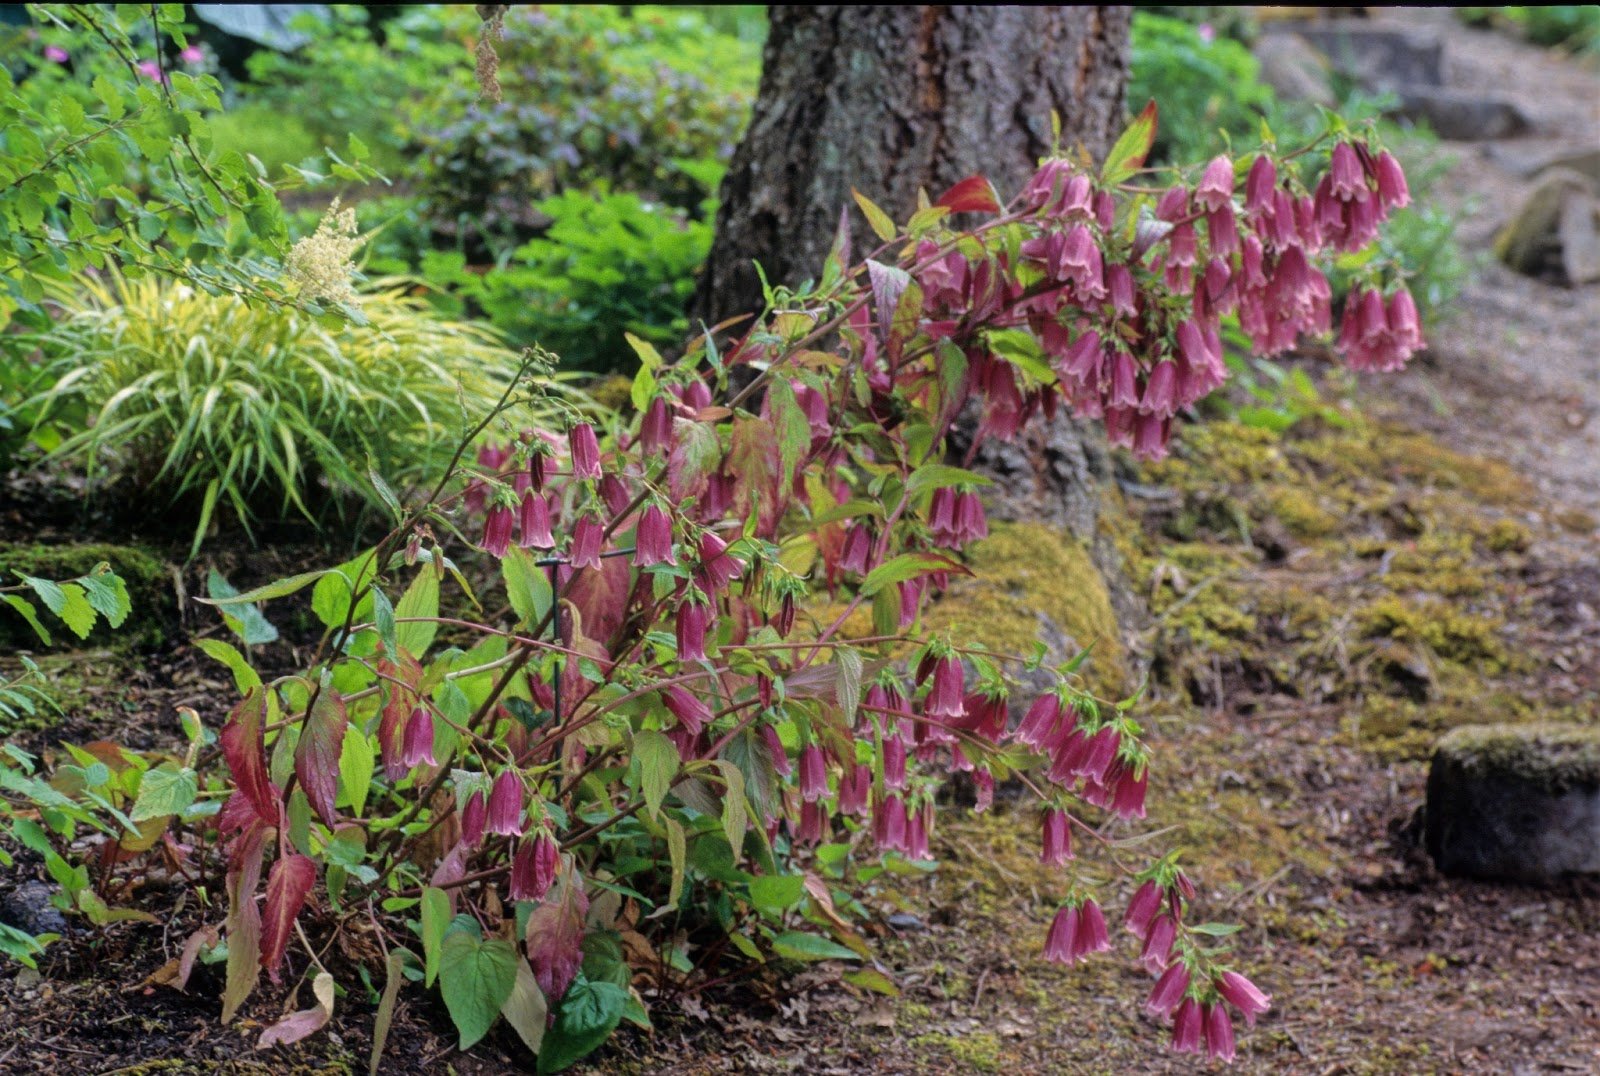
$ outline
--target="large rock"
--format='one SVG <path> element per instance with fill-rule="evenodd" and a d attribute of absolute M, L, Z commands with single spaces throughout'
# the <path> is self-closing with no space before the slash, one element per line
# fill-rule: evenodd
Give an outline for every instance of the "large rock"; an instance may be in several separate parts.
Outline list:
<path fill-rule="evenodd" d="M 1281 97 L 1307 101 L 1330 108 L 1336 107 L 1338 102 L 1330 81 L 1330 71 L 1328 59 L 1296 32 L 1263 33 L 1252 49 L 1260 65 L 1260 78 Z"/>
<path fill-rule="evenodd" d="M 1408 119 L 1426 122 L 1439 137 L 1460 142 L 1506 138 L 1522 134 L 1532 129 L 1532 122 L 1515 103 L 1497 94 L 1422 86 L 1403 86 L 1398 89 L 1399 103 L 1392 113 Z"/>
<path fill-rule="evenodd" d="M 1523 274 L 1579 285 L 1600 279 L 1600 239 L 1596 233 L 1595 217 L 1597 210 L 1594 183 L 1581 173 L 1565 168 L 1551 168 L 1543 174 L 1515 215 L 1495 239 L 1494 249 L 1499 259 Z"/>
<path fill-rule="evenodd" d="M 1545 724 L 1464 726 L 1443 737 L 1433 755 L 1427 789 L 1426 845 L 1436 865 L 1445 874 L 1492 880 L 1546 883 L 1571 875 L 1600 875 L 1600 727 Z"/>
<path fill-rule="evenodd" d="M 1376 26 L 1353 20 L 1333 20 L 1325 22 L 1300 22 L 1269 24 L 1267 35 L 1289 33 L 1296 34 L 1328 60 L 1336 70 L 1374 92 L 1414 87 L 1438 87 L 1443 85 L 1443 47 L 1438 37 L 1426 32 L 1402 30 L 1386 26 Z"/>

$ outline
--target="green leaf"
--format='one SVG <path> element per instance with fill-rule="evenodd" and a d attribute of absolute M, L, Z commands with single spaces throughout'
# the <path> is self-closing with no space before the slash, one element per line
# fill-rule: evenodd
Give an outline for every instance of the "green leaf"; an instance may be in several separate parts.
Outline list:
<path fill-rule="evenodd" d="M 248 694 L 252 689 L 261 685 L 261 678 L 244 656 L 231 644 L 218 640 L 200 638 L 195 640 L 195 645 L 206 654 L 225 665 L 232 672 L 236 686 L 241 694 Z"/>
<path fill-rule="evenodd" d="M 686 872 L 686 836 L 680 822 L 669 816 L 664 819 L 672 871 L 669 896 L 666 905 L 674 907 L 679 903 Z"/>
<path fill-rule="evenodd" d="M 502 574 L 505 580 L 508 598 L 521 623 L 530 627 L 541 621 L 550 608 L 552 600 L 550 585 L 546 572 L 535 564 L 533 556 L 526 550 L 512 546 L 501 561 Z"/>
<path fill-rule="evenodd" d="M 375 755 L 372 742 L 359 726 L 353 724 L 347 731 L 340 751 L 339 776 L 344 795 L 352 813 L 359 817 L 363 812 L 375 768 Z"/>
<path fill-rule="evenodd" d="M 200 603 L 221 606 L 229 606 L 241 603 L 250 603 L 274 599 L 292 594 L 312 583 L 337 572 L 340 569 L 319 569 L 278 580 L 226 598 L 196 598 Z"/>
<path fill-rule="evenodd" d="M 965 571 L 960 565 L 946 557 L 930 553 L 908 553 L 892 558 L 871 571 L 863 581 L 860 590 L 863 595 L 870 596 L 883 588 L 927 574 L 943 571 Z"/>
<path fill-rule="evenodd" d="M 392 1021 L 399 990 L 404 980 L 404 957 L 400 948 L 390 949 L 386 964 L 386 981 L 375 1019 L 372 1048 L 369 1064 L 369 1076 L 378 1076 L 381 1059 Z"/>
<path fill-rule="evenodd" d="M 959 486 L 986 486 L 992 484 L 992 480 L 985 476 L 957 467 L 936 463 L 930 463 L 917 468 L 909 477 L 906 484 L 907 492 L 913 495 L 929 489 Z"/>
<path fill-rule="evenodd" d="M 661 804 L 681 766 L 681 759 L 677 746 L 666 736 L 657 731 L 643 730 L 633 736 L 634 763 L 638 771 L 641 790 L 652 815 L 659 814 Z"/>
<path fill-rule="evenodd" d="M 16 610 L 33 629 L 42 642 L 47 646 L 52 645 L 52 638 L 50 634 L 38 619 L 36 609 L 31 603 L 16 595 L 0 595 L 6 603 Z"/>
<path fill-rule="evenodd" d="M 840 945 L 815 935 L 801 932 L 785 932 L 774 938 L 772 943 L 774 951 L 779 955 L 791 959 L 803 961 L 839 960 L 858 960 L 860 955 Z"/>
<path fill-rule="evenodd" d="M 372 581 L 376 568 L 373 551 L 366 551 L 336 568 L 322 572 L 316 582 L 312 597 L 312 610 L 326 627 L 334 628 L 343 624 L 350 612 L 350 604 L 354 595 L 361 591 Z"/>
<path fill-rule="evenodd" d="M 458 1032 L 460 1049 L 467 1050 L 484 1037 L 512 993 L 517 979 L 517 964 L 524 962 L 511 942 L 497 938 L 485 941 L 464 931 L 451 933 L 443 939 L 439 961 L 439 977 L 441 993 Z"/>
<path fill-rule="evenodd" d="M 435 887 L 427 887 L 423 893 L 421 903 L 421 932 L 424 954 L 425 986 L 432 986 L 439 969 L 442 942 L 445 931 L 452 918 L 448 894 Z"/>
<path fill-rule="evenodd" d="M 417 576 L 395 607 L 396 620 L 404 621 L 408 618 L 436 618 L 439 614 L 440 587 L 438 574 L 426 566 Z M 399 623 L 396 628 L 396 641 L 402 651 L 418 658 L 425 654 L 437 635 L 439 627 L 437 623 L 424 620 L 419 622 Z"/>
<path fill-rule="evenodd" d="M 381 587 L 374 586 L 372 592 L 374 623 L 386 654 L 394 658 L 400 653 L 395 620 L 396 615 L 395 608 Z"/>
<path fill-rule="evenodd" d="M 102 564 L 96 571 L 77 580 L 84 586 L 90 605 L 104 617 L 112 628 L 119 628 L 131 611 L 131 603 L 124 581 Z"/>
<path fill-rule="evenodd" d="M 135 822 L 171 815 L 179 815 L 194 804 L 198 791 L 198 780 L 194 770 L 169 762 L 145 772 L 141 778 L 139 792 L 129 816 Z"/>
<path fill-rule="evenodd" d="M 90 604 L 82 587 L 72 583 L 59 584 L 54 582 L 25 575 L 19 575 L 23 582 L 31 588 L 51 611 L 57 616 L 81 639 L 86 638 L 92 629 L 96 618 L 95 610 Z"/>
<path fill-rule="evenodd" d="M 726 784 L 723 806 L 722 821 L 725 836 L 736 860 L 743 845 L 745 833 L 748 825 L 748 809 L 745 794 L 745 781 L 742 771 L 732 760 L 720 759 L 717 764 Z"/>
<path fill-rule="evenodd" d="M 1243 928 L 1239 925 L 1209 922 L 1187 927 L 1191 932 L 1219 938 L 1229 936 L 1238 932 Z"/>
<path fill-rule="evenodd" d="M 803 875 L 779 875 L 762 875 L 752 880 L 749 888 L 751 900 L 758 909 L 776 916 L 799 902 L 805 893 Z"/>
<path fill-rule="evenodd" d="M 636 410 L 643 411 L 648 407 L 657 391 L 657 380 L 654 371 L 662 365 L 663 360 L 653 345 L 630 332 L 624 332 L 625 338 L 640 360 L 640 368 L 632 383 L 631 390 L 631 400 Z"/>
<path fill-rule="evenodd" d="M 843 980 L 856 986 L 891 996 L 899 996 L 900 990 L 887 975 L 874 969 L 867 968 L 849 972 L 843 976 Z"/>
<path fill-rule="evenodd" d="M 882 240 L 889 241 L 895 237 L 898 230 L 891 217 L 858 190 L 852 188 L 852 196 L 862 211 L 875 234 Z"/>
<path fill-rule="evenodd" d="M 590 1053 L 609 1037 L 620 1021 L 627 1004 L 628 992 L 617 984 L 578 978 L 561 1001 L 554 1025 L 547 1031 L 538 1060 L 536 1072 L 540 1074 L 559 1072 Z"/>
<path fill-rule="evenodd" d="M 226 626 L 247 646 L 262 645 L 278 640 L 280 634 L 255 604 L 232 604 L 221 609 Z M 221 600 L 234 599 L 240 593 L 224 577 L 213 568 L 208 574 L 207 589 L 211 598 Z"/>
<path fill-rule="evenodd" d="M 527 961 L 518 959 L 513 990 L 502 1006 L 501 1013 L 531 1052 L 537 1055 L 541 1049 L 548 1022 L 548 1008 L 546 1000 Z"/>
<path fill-rule="evenodd" d="M 835 686 L 840 709 L 847 724 L 853 724 L 860 704 L 863 664 L 859 652 L 847 647 L 839 647 L 835 653 Z"/>
<path fill-rule="evenodd" d="M 1154 142 L 1158 115 L 1156 103 L 1152 99 L 1118 139 L 1108 154 L 1102 169 L 1102 183 L 1109 185 L 1121 183 L 1135 174 L 1142 165 Z"/>

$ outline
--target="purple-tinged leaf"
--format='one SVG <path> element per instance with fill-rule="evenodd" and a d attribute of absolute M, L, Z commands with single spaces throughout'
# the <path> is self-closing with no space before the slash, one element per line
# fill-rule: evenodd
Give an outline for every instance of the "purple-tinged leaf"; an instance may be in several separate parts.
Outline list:
<path fill-rule="evenodd" d="M 310 804 L 324 823 L 333 826 L 336 817 L 335 808 L 342 743 L 349 723 L 343 699 L 329 686 L 318 692 L 304 723 L 295 753 L 295 772 Z"/>
<path fill-rule="evenodd" d="M 280 857 L 274 864 L 267 884 L 261 947 L 261 962 L 274 982 L 279 980 L 278 973 L 294 923 L 315 881 L 316 869 L 312 860 L 301 854 L 291 854 Z"/>
<path fill-rule="evenodd" d="M 257 687 L 251 690 L 232 711 L 220 734 L 220 741 L 225 760 L 237 786 L 247 799 L 262 822 L 269 826 L 276 826 L 279 822 L 281 801 L 277 788 L 272 784 L 268 772 L 264 742 L 267 707 L 266 689 Z"/>

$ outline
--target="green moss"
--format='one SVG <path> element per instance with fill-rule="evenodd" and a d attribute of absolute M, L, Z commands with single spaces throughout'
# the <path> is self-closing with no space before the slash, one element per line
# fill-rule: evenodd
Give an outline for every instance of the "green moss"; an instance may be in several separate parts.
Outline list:
<path fill-rule="evenodd" d="M 57 649 L 75 645 L 106 645 L 123 649 L 159 645 L 175 625 L 178 613 L 175 595 L 167 564 L 151 551 L 137 547 L 102 544 L 0 544 L 0 576 L 12 583 L 19 574 L 57 581 L 88 575 L 99 563 L 107 562 L 126 584 L 133 610 L 118 630 L 99 620 L 87 640 L 79 640 L 64 626 L 40 609 L 41 619 L 50 631 Z M 0 649 L 42 650 L 46 647 L 22 618 L 8 609 L 0 613 Z"/>
<path fill-rule="evenodd" d="M 1283 523 L 1286 529 L 1296 537 L 1304 539 L 1322 538 L 1337 532 L 1341 524 L 1340 517 L 1324 508 L 1310 492 L 1301 488 L 1292 487 L 1276 490 L 1269 494 L 1268 501 L 1272 514 Z"/>
<path fill-rule="evenodd" d="M 1455 730 L 1439 741 L 1435 755 L 1468 774 L 1505 774 L 1527 781 L 1541 788 L 1557 790 L 1578 785 L 1600 785 L 1600 725 L 1559 724 L 1546 722 L 1529 724 L 1466 725 Z"/>
<path fill-rule="evenodd" d="M 961 1071 L 998 1072 L 1001 1067 L 1001 1046 L 999 1038 L 992 1033 L 979 1031 L 959 1034 L 929 1033 L 918 1036 L 911 1040 L 912 1047 L 942 1056 L 958 1063 Z"/>
<path fill-rule="evenodd" d="M 1420 641 L 1441 659 L 1461 664 L 1472 664 L 1485 673 L 1503 671 L 1506 665 L 1505 651 L 1498 635 L 1498 624 L 1493 620 L 1462 611 L 1450 603 L 1432 600 L 1408 603 L 1397 597 L 1384 597 L 1357 612 L 1357 620 L 1361 633 L 1367 638 L 1390 638 L 1402 641 Z"/>
<path fill-rule="evenodd" d="M 980 642 L 998 652 L 1029 655 L 1037 639 L 1054 648 L 1095 646 L 1084 671 L 1097 691 L 1119 695 L 1127 683 L 1126 657 L 1106 583 L 1085 549 L 1069 536 L 1039 524 L 995 524 L 989 537 L 967 549 L 967 561 L 973 575 L 954 579 L 945 594 L 925 612 L 925 626 L 930 630 Z"/>

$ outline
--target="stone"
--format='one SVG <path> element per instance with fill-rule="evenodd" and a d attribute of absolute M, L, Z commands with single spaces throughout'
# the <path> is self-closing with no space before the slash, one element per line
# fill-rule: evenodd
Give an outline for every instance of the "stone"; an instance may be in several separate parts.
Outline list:
<path fill-rule="evenodd" d="M 1567 283 L 1575 286 L 1600 281 L 1600 235 L 1597 235 L 1596 219 L 1600 206 L 1593 197 L 1575 191 L 1568 191 L 1562 202 L 1557 228 L 1557 237 L 1563 273 Z"/>
<path fill-rule="evenodd" d="M 1300 35 L 1292 32 L 1263 34 L 1252 49 L 1260 65 L 1260 78 L 1281 97 L 1307 101 L 1329 108 L 1337 107 L 1337 99 L 1330 81 L 1330 67 L 1327 59 Z"/>
<path fill-rule="evenodd" d="M 1552 724 L 1461 726 L 1440 740 L 1431 759 L 1425 815 L 1426 850 L 1443 874 L 1489 880 L 1544 884 L 1575 875 L 1600 875 L 1600 727 Z"/>
<path fill-rule="evenodd" d="M 1600 149 L 1588 149 L 1574 150 L 1567 148 L 1541 154 L 1530 154 L 1518 147 L 1493 147 L 1491 154 L 1498 163 L 1517 176 L 1527 179 L 1531 179 L 1553 169 L 1566 169 L 1583 175 L 1596 184 L 1600 184 Z"/>
<path fill-rule="evenodd" d="M 1399 101 L 1392 114 L 1415 121 L 1425 121 L 1440 138 L 1459 141 L 1489 140 L 1511 137 L 1528 132 L 1533 126 L 1526 114 L 1513 102 L 1498 95 L 1422 86 L 1402 86 L 1397 89 Z"/>
<path fill-rule="evenodd" d="M 1580 172 L 1554 167 L 1543 174 L 1510 222 L 1501 230 L 1494 243 L 1495 253 L 1506 265 L 1528 276 L 1555 278 L 1570 283 L 1587 283 L 1600 268 L 1594 222 L 1594 184 Z M 1573 245 L 1570 257 L 1564 246 L 1569 242 Z"/>
<path fill-rule="evenodd" d="M 39 880 L 27 880 L 13 887 L 0 897 L 0 921 L 32 935 L 51 933 L 66 933 L 67 924 L 61 912 L 51 903 L 52 887 Z"/>
<path fill-rule="evenodd" d="M 1374 92 L 1412 88 L 1441 87 L 1444 83 L 1442 42 L 1432 33 L 1365 24 L 1354 20 L 1334 20 L 1323 22 L 1290 22 L 1268 25 L 1265 36 L 1293 33 L 1324 56 L 1334 69 Z"/>

